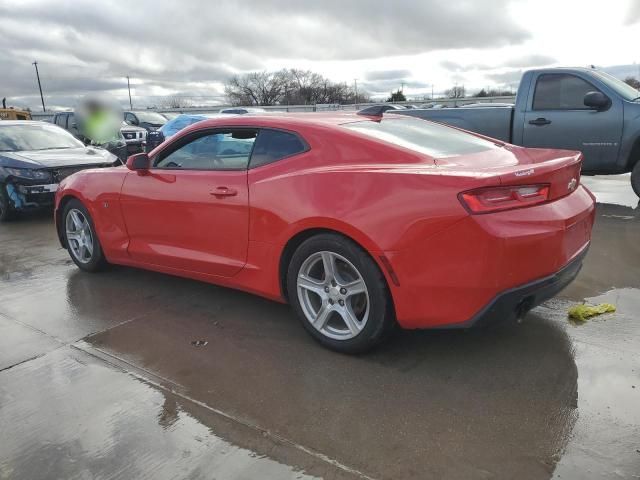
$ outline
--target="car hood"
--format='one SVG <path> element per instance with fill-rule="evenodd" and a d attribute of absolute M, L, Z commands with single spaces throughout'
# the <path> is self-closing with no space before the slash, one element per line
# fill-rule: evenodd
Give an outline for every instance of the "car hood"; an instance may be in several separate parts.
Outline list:
<path fill-rule="evenodd" d="M 141 127 L 130 125 L 125 125 L 127 126 L 122 126 L 120 130 L 122 132 L 129 132 L 133 131 L 134 132 L 138 132 L 143 131 L 141 132 L 146 132 L 146 129 L 145 129 Z"/>
<path fill-rule="evenodd" d="M 118 160 L 116 156 L 104 149 L 92 147 L 80 147 L 76 148 L 31 151 L 9 152 L 0 152 L 0 166 L 14 167 L 19 168 L 47 168 L 62 167 L 82 165 L 96 165 L 112 164 Z"/>

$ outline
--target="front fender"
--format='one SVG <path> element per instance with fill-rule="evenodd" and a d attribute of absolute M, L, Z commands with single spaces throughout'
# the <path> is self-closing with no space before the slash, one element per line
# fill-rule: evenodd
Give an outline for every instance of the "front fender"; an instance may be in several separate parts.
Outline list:
<path fill-rule="evenodd" d="M 107 260 L 118 257 L 127 256 L 126 251 L 129 241 L 120 204 L 120 193 L 128 170 L 121 168 L 87 170 L 75 174 L 62 181 L 56 194 L 55 211 L 56 226 L 61 243 L 65 246 L 62 229 L 62 211 L 66 202 L 74 198 L 78 200 L 87 208 L 95 226 L 97 235 Z"/>

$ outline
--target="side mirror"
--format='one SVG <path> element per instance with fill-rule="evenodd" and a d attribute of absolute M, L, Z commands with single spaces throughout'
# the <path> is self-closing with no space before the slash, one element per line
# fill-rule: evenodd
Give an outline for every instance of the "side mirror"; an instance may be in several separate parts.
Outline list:
<path fill-rule="evenodd" d="M 597 110 L 604 110 L 608 108 L 611 104 L 611 100 L 607 96 L 600 92 L 596 91 L 592 91 L 587 93 L 584 98 L 584 105 L 590 108 Z"/>
<path fill-rule="evenodd" d="M 145 153 L 140 153 L 129 156 L 126 163 L 127 168 L 133 171 L 142 171 L 150 169 L 150 161 L 149 156 Z"/>

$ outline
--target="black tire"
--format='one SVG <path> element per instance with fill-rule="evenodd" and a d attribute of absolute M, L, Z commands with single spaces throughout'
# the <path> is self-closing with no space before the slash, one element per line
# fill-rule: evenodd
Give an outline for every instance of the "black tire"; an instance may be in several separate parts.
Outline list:
<path fill-rule="evenodd" d="M 16 212 L 12 207 L 9 199 L 5 184 L 0 182 L 0 223 L 7 222 L 13 220 L 16 216 Z"/>
<path fill-rule="evenodd" d="M 640 161 L 637 161 L 632 171 L 631 176 L 631 185 L 635 193 L 639 198 L 640 196 Z"/>
<path fill-rule="evenodd" d="M 89 212 L 83 204 L 78 199 L 72 199 L 65 205 L 61 219 L 61 228 L 63 233 L 65 244 L 72 260 L 81 270 L 88 272 L 96 272 L 104 269 L 108 264 L 97 236 L 95 226 Z M 91 254 L 82 261 L 78 258 L 74 252 L 72 240 L 69 239 L 66 226 L 68 217 L 75 211 L 79 211 L 86 220 L 88 224 L 89 232 L 91 236 L 93 249 Z"/>
<path fill-rule="evenodd" d="M 385 340 L 396 325 L 393 305 L 385 278 L 373 259 L 359 246 L 351 240 L 336 234 L 319 234 L 304 241 L 294 253 L 289 264 L 287 274 L 287 290 L 289 302 L 301 321 L 304 327 L 314 339 L 324 346 L 335 351 L 351 354 L 365 353 Z M 298 295 L 298 276 L 303 266 L 312 264 L 312 260 L 322 253 L 321 252 L 336 255 L 337 262 L 342 263 L 345 268 L 355 267 L 356 273 L 365 284 L 368 297 L 368 315 L 359 332 L 350 338 L 332 338 L 313 326 L 305 313 L 304 301 Z M 340 317 L 335 317 L 340 313 L 330 313 L 331 321 L 343 321 L 346 328 L 346 322 Z M 325 290 L 330 284 L 324 273 Z M 317 297 L 317 304 L 323 301 L 318 293 L 314 293 Z M 332 306 L 339 308 L 333 299 L 329 299 Z M 340 257 L 347 260 L 351 265 L 346 264 Z M 358 300 L 356 294 L 355 299 L 362 303 L 362 297 Z M 349 302 L 354 300 L 344 299 Z"/>

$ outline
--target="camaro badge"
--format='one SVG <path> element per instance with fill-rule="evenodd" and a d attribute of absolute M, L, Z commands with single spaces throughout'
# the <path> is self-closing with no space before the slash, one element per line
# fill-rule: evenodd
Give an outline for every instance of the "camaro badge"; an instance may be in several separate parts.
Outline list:
<path fill-rule="evenodd" d="M 528 176 L 533 174 L 534 173 L 534 169 L 529 169 L 527 170 L 515 172 L 515 176 L 519 177 L 522 176 Z"/>
<path fill-rule="evenodd" d="M 577 186 L 577 182 L 576 178 L 572 178 L 569 182 L 567 186 L 569 191 L 573 191 L 576 187 Z"/>

